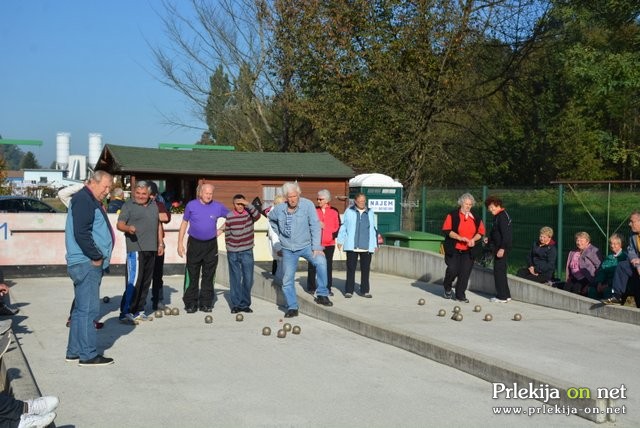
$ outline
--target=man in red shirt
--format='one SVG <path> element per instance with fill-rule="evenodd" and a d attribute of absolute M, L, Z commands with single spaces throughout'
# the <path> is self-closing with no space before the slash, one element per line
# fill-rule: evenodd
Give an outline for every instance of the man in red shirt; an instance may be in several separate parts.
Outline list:
<path fill-rule="evenodd" d="M 458 200 L 459 209 L 454 210 L 446 216 L 442 229 L 445 236 L 444 246 L 445 254 L 445 262 L 447 266 L 443 283 L 445 293 L 444 298 L 457 300 L 467 303 L 470 301 L 466 298 L 466 290 L 476 254 L 476 250 L 481 250 L 480 240 L 485 233 L 484 225 L 478 215 L 474 215 L 471 210 L 475 203 L 474 197 L 468 193 L 464 193 Z M 454 297 L 452 293 L 452 283 L 457 278 Z"/>

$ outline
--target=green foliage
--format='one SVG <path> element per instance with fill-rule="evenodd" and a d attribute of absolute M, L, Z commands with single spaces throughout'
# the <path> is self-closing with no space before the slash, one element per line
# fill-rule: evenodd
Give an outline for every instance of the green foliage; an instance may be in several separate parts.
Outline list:
<path fill-rule="evenodd" d="M 41 168 L 41 167 L 36 158 L 33 152 L 29 151 L 23 156 L 23 157 L 20 162 L 19 169 L 37 169 Z"/>

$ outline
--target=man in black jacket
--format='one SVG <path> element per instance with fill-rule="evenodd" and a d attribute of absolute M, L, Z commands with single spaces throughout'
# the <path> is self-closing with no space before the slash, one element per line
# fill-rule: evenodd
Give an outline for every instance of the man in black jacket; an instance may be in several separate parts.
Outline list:
<path fill-rule="evenodd" d="M 507 256 L 512 247 L 512 231 L 511 218 L 503 207 L 503 203 L 501 199 L 495 196 L 489 196 L 484 203 L 494 217 L 493 226 L 489 236 L 489 245 L 494 255 L 494 279 L 497 296 L 491 299 L 492 302 L 505 303 L 510 301 L 511 297 L 507 279 Z"/>

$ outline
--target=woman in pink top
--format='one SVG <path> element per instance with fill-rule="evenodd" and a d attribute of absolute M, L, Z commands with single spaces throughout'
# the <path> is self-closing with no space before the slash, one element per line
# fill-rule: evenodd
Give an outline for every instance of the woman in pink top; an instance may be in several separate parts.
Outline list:
<path fill-rule="evenodd" d="M 586 295 L 589 287 L 595 280 L 596 272 L 602 262 L 602 256 L 598 248 L 594 246 L 590 243 L 590 235 L 586 232 L 579 232 L 575 234 L 576 244 L 576 249 L 570 251 L 567 261 L 566 274 L 566 282 L 564 290 L 574 293 Z"/>

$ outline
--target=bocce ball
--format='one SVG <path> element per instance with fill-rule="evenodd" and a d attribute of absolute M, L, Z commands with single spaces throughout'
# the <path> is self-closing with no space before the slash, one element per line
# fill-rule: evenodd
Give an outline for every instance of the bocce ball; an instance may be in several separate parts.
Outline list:
<path fill-rule="evenodd" d="M 210 324 L 213 323 L 213 317 L 210 315 L 206 315 L 208 316 L 205 316 L 204 320 L 206 324 Z"/>
<path fill-rule="evenodd" d="M 476 305 L 473 310 L 475 312 L 479 312 L 481 311 L 481 307 L 480 305 Z"/>
<path fill-rule="evenodd" d="M 179 309 L 174 307 L 174 308 L 171 309 L 171 315 L 177 316 L 178 314 L 179 316 Z"/>
<path fill-rule="evenodd" d="M 425 305 L 426 302 L 424 298 L 423 300 L 422 298 L 418 300 L 418 305 Z"/>
<path fill-rule="evenodd" d="M 285 338 L 286 336 L 286 331 L 284 329 L 280 329 L 279 331 L 278 329 L 277 336 L 279 338 Z"/>
<path fill-rule="evenodd" d="M 440 309 L 438 312 L 438 316 L 443 317 L 446 315 L 446 311 L 444 309 Z"/>
<path fill-rule="evenodd" d="M 288 332 L 292 330 L 292 327 L 290 323 L 285 323 L 283 326 L 283 330 L 286 332 Z"/>
<path fill-rule="evenodd" d="M 462 321 L 463 319 L 463 315 L 460 313 L 456 313 L 455 316 L 455 321 Z"/>
<path fill-rule="evenodd" d="M 456 313 L 460 312 L 461 310 L 462 309 L 458 306 L 456 306 L 453 308 L 453 312 Z"/>
<path fill-rule="evenodd" d="M 301 333 L 301 329 L 300 326 L 296 326 L 298 325 L 294 326 L 293 325 L 292 332 L 294 334 L 299 335 Z"/>
<path fill-rule="evenodd" d="M 164 315 L 170 316 L 171 314 L 172 316 L 172 309 L 169 307 L 165 307 L 164 310 Z"/>
<path fill-rule="evenodd" d="M 486 314 L 484 318 L 485 321 L 492 321 L 493 318 L 491 314 Z"/>
<path fill-rule="evenodd" d="M 271 334 L 271 330 L 270 327 L 264 327 L 262 330 L 262 335 L 267 336 L 268 336 Z"/>
<path fill-rule="evenodd" d="M 237 314 L 236 317 L 236 321 L 240 322 L 243 321 L 244 317 L 243 314 Z"/>
<path fill-rule="evenodd" d="M 522 319 L 522 315 L 518 313 L 516 313 L 513 318 L 514 321 L 520 321 Z"/>
<path fill-rule="evenodd" d="M 163 315 L 164 314 L 163 311 L 159 310 L 156 310 L 154 314 L 155 317 L 157 318 L 161 318 Z"/>

